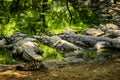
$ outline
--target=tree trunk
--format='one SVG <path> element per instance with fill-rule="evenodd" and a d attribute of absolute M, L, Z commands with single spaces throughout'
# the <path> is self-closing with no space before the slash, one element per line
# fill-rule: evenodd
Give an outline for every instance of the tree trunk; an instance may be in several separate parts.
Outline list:
<path fill-rule="evenodd" d="M 10 6 L 10 13 L 12 13 L 10 14 L 17 13 L 20 5 L 19 2 L 20 4 L 20 0 L 13 0 L 12 4 Z"/>
<path fill-rule="evenodd" d="M 42 12 L 40 16 L 41 17 L 41 21 L 44 23 L 42 23 L 43 27 L 47 28 L 49 26 L 46 25 L 45 14 L 45 13 L 47 9 L 47 4 L 48 0 L 43 0 L 42 3 Z"/>
<path fill-rule="evenodd" d="M 71 27 L 72 20 L 73 18 L 72 19 L 72 14 L 69 8 L 69 5 L 67 0 L 66 5 L 67 9 L 69 13 L 70 18 L 69 27 Z"/>

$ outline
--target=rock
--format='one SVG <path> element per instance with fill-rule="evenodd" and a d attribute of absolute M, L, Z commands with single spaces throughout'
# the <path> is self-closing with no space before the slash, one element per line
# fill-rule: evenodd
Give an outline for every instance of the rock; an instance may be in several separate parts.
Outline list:
<path fill-rule="evenodd" d="M 88 30 L 86 30 L 86 34 L 88 35 L 95 36 L 100 36 L 104 34 L 104 32 L 99 29 L 92 28 Z"/>
<path fill-rule="evenodd" d="M 118 30 L 120 28 L 118 26 L 112 23 L 107 23 L 106 26 L 109 30 L 110 29 Z"/>
<path fill-rule="evenodd" d="M 67 57 L 65 61 L 69 64 L 73 64 L 80 63 L 84 63 L 85 61 L 85 60 L 81 58 L 82 59 L 78 58 L 77 58 L 73 56 L 71 57 Z"/>
<path fill-rule="evenodd" d="M 76 31 L 70 28 L 65 28 L 66 32 L 66 33 L 73 34 L 74 35 Z"/>
<path fill-rule="evenodd" d="M 100 26 L 99 26 L 102 31 L 104 31 L 106 36 L 110 37 L 115 38 L 120 36 L 120 30 L 117 30 L 120 28 L 116 25 L 110 24 L 106 25 L 108 26 L 100 24 Z M 112 28 L 112 29 L 111 30 L 111 28 Z"/>
<path fill-rule="evenodd" d="M 5 47 L 3 46 L 7 45 L 7 41 L 5 39 L 1 39 L 3 40 L 0 40 L 0 47 Z"/>
<path fill-rule="evenodd" d="M 83 53 L 82 52 L 84 51 L 79 52 L 75 51 L 74 52 L 70 52 L 65 54 L 64 57 L 72 57 L 73 56 L 78 58 L 82 58 L 83 57 Z"/>
<path fill-rule="evenodd" d="M 45 60 L 44 59 L 43 64 L 50 69 L 55 67 L 56 68 L 60 68 L 65 66 L 69 64 L 68 63 L 64 61 L 52 60 Z"/>
<path fill-rule="evenodd" d="M 50 69 L 55 68 L 60 68 L 64 67 L 68 65 L 74 65 L 72 64 L 87 62 L 83 59 L 81 59 L 73 57 L 67 57 L 67 59 L 66 57 L 64 61 L 52 60 L 44 60 L 43 63 L 46 67 Z"/>
<path fill-rule="evenodd" d="M 120 37 L 120 30 L 117 30 L 109 29 L 105 32 L 109 35 L 108 36 L 113 38 Z"/>

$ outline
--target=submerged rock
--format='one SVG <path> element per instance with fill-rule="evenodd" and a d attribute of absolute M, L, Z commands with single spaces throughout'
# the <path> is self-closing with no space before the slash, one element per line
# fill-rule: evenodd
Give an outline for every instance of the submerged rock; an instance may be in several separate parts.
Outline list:
<path fill-rule="evenodd" d="M 77 58 L 73 56 L 71 57 L 67 57 L 65 61 L 69 64 L 73 64 L 80 63 L 85 63 L 86 61 L 85 60 L 81 58 Z"/>

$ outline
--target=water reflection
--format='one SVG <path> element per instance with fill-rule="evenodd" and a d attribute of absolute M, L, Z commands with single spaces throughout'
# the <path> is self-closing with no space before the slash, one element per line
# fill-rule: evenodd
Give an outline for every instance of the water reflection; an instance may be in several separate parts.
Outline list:
<path fill-rule="evenodd" d="M 84 52 L 84 58 L 83 56 L 84 59 L 89 61 L 92 60 L 104 61 L 107 60 L 108 61 L 109 60 L 113 60 L 117 58 L 120 58 L 120 50 L 112 49 L 105 49 L 93 50 L 89 50 L 85 49 Z"/>
<path fill-rule="evenodd" d="M 106 59 L 113 60 L 117 58 L 120 58 L 120 50 L 114 49 L 101 49 L 97 50 L 97 56 L 100 57 L 102 56 L 103 57 Z"/>

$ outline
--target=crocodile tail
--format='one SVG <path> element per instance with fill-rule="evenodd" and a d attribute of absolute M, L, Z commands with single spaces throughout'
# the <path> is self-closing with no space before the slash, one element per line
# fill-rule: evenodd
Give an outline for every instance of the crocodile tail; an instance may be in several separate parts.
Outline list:
<path fill-rule="evenodd" d="M 16 69 L 22 71 L 29 71 L 40 70 L 44 71 L 48 69 L 47 68 L 43 63 L 41 60 L 41 62 L 35 61 L 32 62 L 24 63 L 18 66 L 16 66 Z"/>

